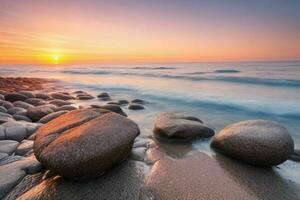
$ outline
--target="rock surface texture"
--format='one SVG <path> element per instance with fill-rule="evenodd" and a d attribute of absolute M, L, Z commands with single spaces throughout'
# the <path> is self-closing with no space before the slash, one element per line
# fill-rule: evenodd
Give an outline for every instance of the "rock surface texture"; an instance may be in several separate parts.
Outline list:
<path fill-rule="evenodd" d="M 197 118 L 181 114 L 171 113 L 161 113 L 156 116 L 155 123 L 154 131 L 155 135 L 164 138 L 185 139 L 192 139 L 196 137 L 204 137 L 204 138 L 213 136 L 214 135 L 214 131 L 203 124 L 203 122 Z"/>
<path fill-rule="evenodd" d="M 250 164 L 264 166 L 272 166 L 280 164 L 285 161 L 293 154 L 294 148 L 294 143 L 286 128 L 279 124 L 275 122 L 263 120 L 250 120 L 248 121 L 244 121 L 230 125 L 221 130 L 220 133 L 215 136 L 211 144 L 215 149 L 224 154 Z"/>
<path fill-rule="evenodd" d="M 61 116 L 51 121 L 40 128 L 37 132 L 34 147 L 34 153 L 39 161 L 50 170 L 65 177 L 83 178 L 102 174 L 125 159 L 130 154 L 134 140 L 139 134 L 139 128 L 134 122 L 118 114 L 105 110 L 93 108 L 72 111 Z"/>

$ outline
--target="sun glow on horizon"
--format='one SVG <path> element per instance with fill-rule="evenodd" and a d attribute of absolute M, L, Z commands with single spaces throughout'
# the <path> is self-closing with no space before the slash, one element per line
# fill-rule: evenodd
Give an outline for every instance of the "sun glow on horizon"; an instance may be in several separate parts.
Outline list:
<path fill-rule="evenodd" d="M 300 32 L 299 15 L 300 3 L 273 2 L 249 1 L 242 1 L 238 3 L 218 3 L 211 1 L 174 1 L 168 6 L 163 6 L 163 1 L 128 1 L 124 0 L 118 3 L 114 1 L 71 1 L 64 0 L 42 1 L 19 1 L 15 0 L 5 1 L 0 1 L 0 64 L 64 64 L 107 63 L 174 62 L 222 61 L 291 60 L 300 59 L 300 42 L 299 38 Z"/>

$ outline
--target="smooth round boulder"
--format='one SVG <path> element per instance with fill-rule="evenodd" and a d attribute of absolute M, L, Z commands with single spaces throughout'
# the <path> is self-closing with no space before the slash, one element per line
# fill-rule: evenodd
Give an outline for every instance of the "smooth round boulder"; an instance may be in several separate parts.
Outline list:
<path fill-rule="evenodd" d="M 1 106 L 0 107 L 0 112 L 5 113 L 7 113 L 7 109 L 5 107 Z"/>
<path fill-rule="evenodd" d="M 24 95 L 17 93 L 9 93 L 4 96 L 6 101 L 13 102 L 20 100 L 21 101 L 26 101 L 24 100 L 28 99 L 28 97 Z"/>
<path fill-rule="evenodd" d="M 87 100 L 94 99 L 94 97 L 90 95 L 86 94 L 87 95 L 79 95 L 76 97 L 80 100 Z"/>
<path fill-rule="evenodd" d="M 143 104 L 146 102 L 144 100 L 140 99 L 134 99 L 130 102 L 132 103 Z"/>
<path fill-rule="evenodd" d="M 106 98 L 110 97 L 108 93 L 106 92 L 102 92 L 104 93 L 100 93 L 100 94 L 96 96 L 99 98 Z"/>
<path fill-rule="evenodd" d="M 51 96 L 47 94 L 42 93 L 39 93 L 35 94 L 35 97 L 38 98 L 45 100 L 47 100 L 51 98 Z"/>
<path fill-rule="evenodd" d="M 19 107 L 15 107 L 8 109 L 8 113 L 12 115 L 13 115 L 19 112 L 26 112 L 27 110 L 23 108 Z"/>
<path fill-rule="evenodd" d="M 51 96 L 52 98 L 57 99 L 65 100 L 76 99 L 74 97 L 68 94 L 62 93 L 52 93 Z"/>
<path fill-rule="evenodd" d="M 29 98 L 35 98 L 35 96 L 32 92 L 28 91 L 18 91 L 18 93 L 28 97 Z"/>
<path fill-rule="evenodd" d="M 128 106 L 128 109 L 133 110 L 140 110 L 144 109 L 144 106 L 139 104 L 134 103 L 130 103 Z"/>
<path fill-rule="evenodd" d="M 72 102 L 68 102 L 60 99 L 56 99 L 49 102 L 49 103 L 59 107 L 62 106 L 66 105 L 70 105 L 71 103 Z"/>
<path fill-rule="evenodd" d="M 34 106 L 38 106 L 43 104 L 47 104 L 46 103 L 43 99 L 37 98 L 30 98 L 25 101 L 25 102 L 30 104 Z"/>
<path fill-rule="evenodd" d="M 15 107 L 14 106 L 11 102 L 7 101 L 0 100 L 0 106 L 2 106 L 6 108 L 7 109 Z"/>
<path fill-rule="evenodd" d="M 65 110 L 70 111 L 78 109 L 74 106 L 70 105 L 65 105 L 60 107 L 59 107 L 54 110 L 56 111 L 60 111 Z"/>
<path fill-rule="evenodd" d="M 294 149 L 294 143 L 292 138 L 289 134 L 286 128 L 276 122 L 264 120 L 250 120 L 232 124 L 226 127 L 217 134 L 212 141 L 211 146 L 221 153 L 233 158 L 240 160 L 253 165 L 264 166 L 268 167 L 277 165 L 282 163 L 288 159 L 293 153 Z"/>
<path fill-rule="evenodd" d="M 49 106 L 46 106 L 42 105 L 44 106 L 39 106 L 31 108 L 30 107 L 27 111 L 27 116 L 34 121 L 38 121 L 39 120 L 43 117 L 55 111 Z"/>
<path fill-rule="evenodd" d="M 31 107 L 35 107 L 34 106 L 28 103 L 21 101 L 16 101 L 12 104 L 16 107 L 18 107 L 22 108 L 27 109 Z"/>
<path fill-rule="evenodd" d="M 165 113 L 161 113 L 156 116 L 154 128 L 154 132 L 155 136 L 157 136 L 161 138 L 177 139 L 184 140 L 188 140 L 193 139 L 197 137 L 201 137 L 205 138 L 210 137 L 214 135 L 214 131 L 210 128 L 204 125 L 202 121 L 199 119 L 195 117 L 169 112 Z"/>
<path fill-rule="evenodd" d="M 139 128 L 132 120 L 115 113 L 106 110 L 93 108 L 88 108 L 71 111 L 49 122 L 41 127 L 36 133 L 36 137 L 34 145 L 34 153 L 36 157 L 45 167 L 62 176 L 70 178 L 80 178 L 93 177 L 102 174 L 128 157 L 131 151 L 135 139 L 139 134 Z"/>

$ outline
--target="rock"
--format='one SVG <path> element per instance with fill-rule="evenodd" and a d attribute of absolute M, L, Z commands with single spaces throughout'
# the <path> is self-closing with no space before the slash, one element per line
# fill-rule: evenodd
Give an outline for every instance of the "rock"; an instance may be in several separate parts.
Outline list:
<path fill-rule="evenodd" d="M 211 146 L 220 152 L 231 157 L 245 162 L 253 165 L 266 166 L 272 166 L 280 164 L 287 160 L 294 152 L 294 143 L 286 128 L 279 124 L 275 122 L 263 120 L 249 120 L 233 124 L 226 127 L 217 134 L 212 141 Z"/>
<path fill-rule="evenodd" d="M 0 112 L 5 113 L 7 113 L 7 109 L 5 107 L 1 106 L 0 107 Z"/>
<path fill-rule="evenodd" d="M 59 93 L 53 93 L 52 92 L 51 97 L 55 99 L 67 100 L 76 99 L 72 96 L 67 94 Z"/>
<path fill-rule="evenodd" d="M 19 142 L 27 138 L 39 128 L 40 124 L 21 121 L 12 121 L 4 123 L 0 126 L 0 137 L 5 137 L 2 139 L 8 140 L 12 140 L 19 141 Z"/>
<path fill-rule="evenodd" d="M 45 100 L 51 99 L 51 96 L 47 94 L 39 93 L 38 93 L 34 95 L 36 96 L 34 97 Z"/>
<path fill-rule="evenodd" d="M 8 113 L 12 115 L 13 115 L 19 112 L 27 112 L 27 110 L 23 108 L 18 107 L 15 107 L 8 109 Z"/>
<path fill-rule="evenodd" d="M 5 95 L 5 100 L 10 102 L 14 102 L 19 100 L 22 101 L 26 101 L 24 100 L 28 99 L 28 97 L 24 95 L 17 93 L 13 92 L 15 93 L 9 93 Z"/>
<path fill-rule="evenodd" d="M 59 111 L 51 113 L 43 117 L 39 120 L 39 123 L 43 123 L 43 124 L 47 123 L 52 120 L 68 112 L 69 111 L 63 110 L 61 111 Z"/>
<path fill-rule="evenodd" d="M 60 107 L 60 106 L 69 105 L 71 104 L 71 102 L 63 101 L 65 100 L 56 99 L 49 102 L 49 103 L 57 106 Z"/>
<path fill-rule="evenodd" d="M 0 153 L 5 153 L 9 155 L 11 155 L 14 151 L 15 153 L 15 151 L 19 145 L 19 142 L 12 140 L 0 140 Z"/>
<path fill-rule="evenodd" d="M 118 100 L 119 105 L 127 105 L 129 102 L 126 100 Z"/>
<path fill-rule="evenodd" d="M 154 130 L 155 136 L 158 136 L 164 138 L 185 139 L 189 140 L 194 138 L 197 137 L 203 137 L 205 138 L 210 137 L 214 135 L 214 131 L 203 124 L 201 121 L 194 117 L 188 116 L 182 114 L 170 113 L 166 112 L 168 113 L 161 113 L 157 115 L 155 121 Z"/>
<path fill-rule="evenodd" d="M 132 103 L 143 104 L 146 102 L 144 100 L 140 99 L 134 99 L 130 102 Z"/>
<path fill-rule="evenodd" d="M 141 148 L 133 148 L 132 152 L 131 153 L 130 158 L 133 160 L 140 161 L 144 161 L 146 154 L 146 150 L 148 150 L 144 147 L 139 147 Z"/>
<path fill-rule="evenodd" d="M 140 110 L 144 109 L 144 106 L 140 105 L 141 104 L 130 103 L 128 107 L 128 109 L 133 110 Z"/>
<path fill-rule="evenodd" d="M 26 174 L 32 174 L 41 171 L 42 167 L 42 165 L 33 157 L 35 156 L 32 156 L 25 159 L 20 160 L 15 162 L 0 166 L 0 178 L 1 176 L 0 183 L 0 198 L 2 199 L 12 188 L 18 184 Z"/>
<path fill-rule="evenodd" d="M 91 105 L 92 108 L 99 108 L 111 111 L 127 117 L 127 114 L 122 110 L 120 106 L 116 105 L 109 104 L 111 105 Z"/>
<path fill-rule="evenodd" d="M 0 94 L 3 95 L 5 95 L 9 92 L 2 90 L 0 90 Z"/>
<path fill-rule="evenodd" d="M 18 91 L 18 93 L 23 95 L 29 98 L 35 98 L 35 96 L 32 92 L 28 91 Z"/>
<path fill-rule="evenodd" d="M 5 100 L 5 99 L 4 95 L 0 94 L 0 100 Z"/>
<path fill-rule="evenodd" d="M 75 91 L 74 94 L 86 94 L 86 92 L 79 90 L 81 91 Z"/>
<path fill-rule="evenodd" d="M 37 98 L 30 98 L 25 101 L 26 102 L 34 106 L 37 106 L 42 105 L 47 103 L 42 99 L 38 98 Z"/>
<path fill-rule="evenodd" d="M 132 161 L 131 160 L 122 163 L 121 165 L 114 168 L 110 171 L 100 177 L 95 177 L 86 181 L 71 181 L 67 180 L 62 177 L 54 175 L 44 179 L 41 183 L 27 191 L 18 198 L 20 200 L 51 200 L 55 199 L 78 200 L 101 200 L 99 199 L 114 200 L 120 199 L 127 200 L 136 200 L 140 199 L 141 193 L 141 189 L 143 186 L 143 182 L 145 177 L 144 172 L 146 167 L 144 163 Z"/>
<path fill-rule="evenodd" d="M 65 110 L 70 111 L 78 109 L 74 106 L 69 105 L 65 105 L 60 107 L 59 107 L 54 110 L 57 111 L 61 111 Z"/>
<path fill-rule="evenodd" d="M 14 120 L 10 114 L 0 112 L 0 124 L 2 124 L 10 121 L 14 121 Z"/>
<path fill-rule="evenodd" d="M 15 120 L 20 121 L 32 122 L 32 121 L 29 117 L 22 115 L 14 114 L 13 116 Z"/>
<path fill-rule="evenodd" d="M 0 151 L 0 163 L 2 159 L 3 160 L 9 157 L 10 156 L 6 153 L 1 153 Z"/>
<path fill-rule="evenodd" d="M 293 154 L 291 155 L 290 160 L 297 161 L 295 162 L 300 162 L 300 150 L 296 149 L 295 149 Z"/>
<path fill-rule="evenodd" d="M 94 99 L 94 97 L 90 95 L 79 95 L 76 97 L 80 100 L 87 100 Z"/>
<path fill-rule="evenodd" d="M 42 105 L 44 106 L 38 106 L 33 108 L 29 108 L 27 111 L 27 116 L 34 121 L 38 121 L 39 120 L 43 117 L 55 111 L 52 110 L 54 109 L 52 109 L 48 106 Z"/>
<path fill-rule="evenodd" d="M 139 128 L 134 122 L 118 114 L 101 109 L 89 108 L 83 109 L 75 110 L 65 114 L 49 122 L 43 126 L 37 131 L 34 146 L 34 153 L 39 161 L 47 168 L 65 177 L 70 177 L 83 178 L 96 176 L 102 174 L 125 159 L 130 153 L 134 140 L 139 134 Z"/>
<path fill-rule="evenodd" d="M 96 96 L 99 98 L 105 98 L 110 97 L 108 93 L 106 92 L 102 92 L 104 93 L 100 93 L 100 94 Z"/>
<path fill-rule="evenodd" d="M 117 101 L 112 101 L 107 103 L 107 104 L 120 105 L 124 105 L 128 104 L 128 101 L 126 100 L 119 100 Z"/>
<path fill-rule="evenodd" d="M 18 107 L 26 109 L 34 107 L 34 106 L 28 103 L 21 101 L 16 101 L 12 104 L 16 107 Z"/>
<path fill-rule="evenodd" d="M 7 109 L 15 107 L 14 106 L 11 102 L 0 100 L 0 106 L 2 106 L 6 108 Z"/>
<path fill-rule="evenodd" d="M 23 140 L 19 146 L 17 148 L 15 153 L 16 155 L 20 155 L 20 156 L 24 155 L 29 151 L 33 149 L 33 147 L 34 141 L 30 140 Z"/>

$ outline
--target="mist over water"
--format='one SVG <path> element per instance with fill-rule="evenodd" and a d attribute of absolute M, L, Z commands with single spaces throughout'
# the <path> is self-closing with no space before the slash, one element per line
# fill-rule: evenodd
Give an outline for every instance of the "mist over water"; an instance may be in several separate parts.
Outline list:
<path fill-rule="evenodd" d="M 128 65 L 72 65 L 47 67 L 43 66 L 1 66 L 1 76 L 23 76 L 60 79 L 70 89 L 88 90 L 95 93 L 106 91 L 119 98 L 141 98 L 150 102 L 144 112 L 149 117 L 154 117 L 157 112 L 168 111 L 178 111 L 197 116 L 218 131 L 228 124 L 242 120 L 258 118 L 278 121 L 287 127 L 296 141 L 296 146 L 300 146 L 300 74 L 300 62 L 251 62 L 229 63 L 201 63 L 179 64 L 146 64 L 142 65 L 136 64 Z M 146 129 L 151 129 L 153 118 L 144 124 Z M 132 117 L 142 121 L 138 116 L 139 114 L 133 112 Z"/>

